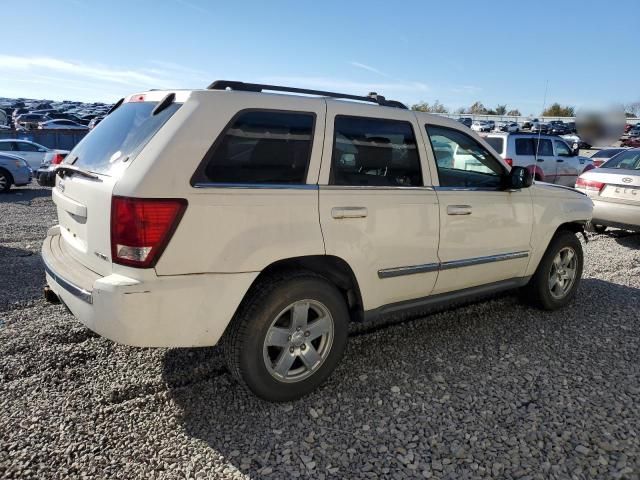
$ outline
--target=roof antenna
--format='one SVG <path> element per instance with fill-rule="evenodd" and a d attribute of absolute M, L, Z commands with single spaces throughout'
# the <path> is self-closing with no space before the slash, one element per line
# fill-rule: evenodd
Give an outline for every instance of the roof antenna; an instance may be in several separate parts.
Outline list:
<path fill-rule="evenodd" d="M 549 80 L 547 78 L 545 86 L 545 90 L 543 100 L 543 106 L 542 111 L 540 116 L 543 117 L 544 112 L 546 108 L 547 93 L 548 91 Z M 539 124 L 538 129 L 538 140 L 536 144 L 536 160 L 538 159 L 538 155 L 541 137 L 541 127 Z"/>

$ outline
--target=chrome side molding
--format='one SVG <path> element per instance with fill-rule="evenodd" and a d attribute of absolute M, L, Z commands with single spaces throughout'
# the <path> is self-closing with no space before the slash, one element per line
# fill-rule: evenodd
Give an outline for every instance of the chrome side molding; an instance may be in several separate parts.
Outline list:
<path fill-rule="evenodd" d="M 515 252 L 457 260 L 453 261 L 442 262 L 400 267 L 382 269 L 378 271 L 378 277 L 381 279 L 414 274 L 423 273 L 446 270 L 496 262 L 529 257 L 529 251 Z"/>
<path fill-rule="evenodd" d="M 74 296 L 82 300 L 87 303 L 92 304 L 92 292 L 86 290 L 80 287 L 65 279 L 59 275 L 49 266 L 47 262 L 43 258 L 43 261 L 46 273 L 61 287 L 67 291 Z"/>

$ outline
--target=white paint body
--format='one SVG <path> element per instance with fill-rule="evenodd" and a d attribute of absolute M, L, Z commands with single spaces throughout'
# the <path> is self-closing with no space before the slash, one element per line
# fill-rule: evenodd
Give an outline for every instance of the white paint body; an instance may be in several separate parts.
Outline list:
<path fill-rule="evenodd" d="M 278 261 L 302 256 L 333 256 L 344 260 L 355 274 L 364 312 L 395 303 L 533 274 L 556 229 L 563 223 L 589 221 L 593 203 L 585 196 L 569 189 L 540 184 L 518 191 L 440 190 L 434 157 L 424 124 L 445 126 L 469 134 L 469 130 L 457 121 L 424 113 L 330 99 L 246 92 L 197 90 L 174 92 L 182 105 L 119 176 L 101 176 L 98 182 L 75 175 L 64 179 L 64 191 L 60 191 L 59 178 L 53 195 L 58 211 L 60 225 L 51 229 L 43 247 L 43 257 L 49 268 L 47 282 L 81 322 L 101 335 L 125 344 L 144 346 L 209 346 L 217 343 L 252 283 L 265 268 Z M 317 118 L 305 188 L 194 188 L 189 180 L 212 144 L 235 114 L 244 109 L 266 109 L 313 112 Z M 425 187 L 340 187 L 329 185 L 334 117 L 341 114 L 408 121 L 415 131 Z M 185 198 L 189 203 L 182 220 L 154 269 L 138 269 L 110 262 L 110 208 L 113 195 L 149 198 Z M 381 279 L 378 272 L 390 268 L 439 263 L 525 251 L 527 256 L 479 265 Z M 334 210 L 346 207 L 363 208 L 367 216 L 336 219 Z M 453 217 L 447 213 L 451 205 L 470 205 L 472 214 Z M 91 304 L 69 290 L 69 282 L 91 296 Z M 147 100 L 160 101 L 168 92 L 147 92 Z M 490 148 L 477 134 L 470 134 L 486 148 Z"/>

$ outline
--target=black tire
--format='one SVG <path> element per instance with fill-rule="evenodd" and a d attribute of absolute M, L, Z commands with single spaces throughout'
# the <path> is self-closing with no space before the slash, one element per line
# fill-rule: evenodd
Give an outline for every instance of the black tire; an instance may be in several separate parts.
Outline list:
<path fill-rule="evenodd" d="M 336 287 L 323 277 L 310 272 L 294 272 L 265 278 L 248 293 L 222 339 L 222 345 L 226 362 L 231 374 L 238 382 L 263 399 L 275 402 L 283 402 L 297 399 L 309 393 L 321 385 L 329 376 L 341 360 L 347 343 L 349 314 L 344 297 Z M 265 341 L 267 333 L 284 309 L 293 304 L 303 300 L 309 300 L 317 302 L 327 309 L 332 319 L 333 331 L 332 338 L 323 361 L 316 367 L 315 371 L 304 366 L 310 376 L 296 381 L 283 381 L 272 374 L 267 366 Z M 286 354 L 286 347 L 276 354 L 282 355 Z M 303 360 L 300 356 L 296 361 Z"/>
<path fill-rule="evenodd" d="M 11 187 L 13 183 L 13 178 L 9 172 L 7 170 L 0 168 L 0 193 L 3 193 L 8 192 Z"/>
<path fill-rule="evenodd" d="M 581 243 L 574 233 L 566 230 L 559 230 L 552 239 L 546 251 L 541 260 L 535 273 L 529 282 L 522 290 L 522 297 L 527 301 L 535 306 L 547 310 L 555 310 L 563 307 L 572 301 L 577 291 L 582 276 L 584 257 Z M 576 259 L 575 272 L 575 276 L 571 285 L 562 298 L 556 298 L 552 293 L 549 284 L 550 276 L 554 260 L 556 255 L 567 246 L 574 251 Z"/>

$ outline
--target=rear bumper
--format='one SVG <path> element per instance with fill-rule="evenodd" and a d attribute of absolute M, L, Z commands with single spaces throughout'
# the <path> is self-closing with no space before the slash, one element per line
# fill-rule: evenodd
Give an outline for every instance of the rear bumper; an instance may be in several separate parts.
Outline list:
<path fill-rule="evenodd" d="M 31 168 L 26 167 L 18 168 L 11 172 L 13 177 L 14 183 L 15 185 L 20 186 L 25 185 L 31 182 L 32 176 L 32 172 Z"/>
<path fill-rule="evenodd" d="M 640 205 L 633 205 L 622 203 L 600 201 L 592 198 L 594 205 L 592 223 L 602 225 L 632 230 L 640 230 Z"/>
<path fill-rule="evenodd" d="M 156 276 L 154 272 L 145 271 L 145 280 L 134 279 L 116 273 L 103 277 L 86 268 L 67 253 L 56 226 L 49 231 L 42 248 L 42 253 L 48 285 L 81 323 L 102 336 L 122 344 L 145 347 L 194 347 L 215 345 L 219 340 L 245 294 L 258 273 L 210 274 L 163 276 Z"/>

